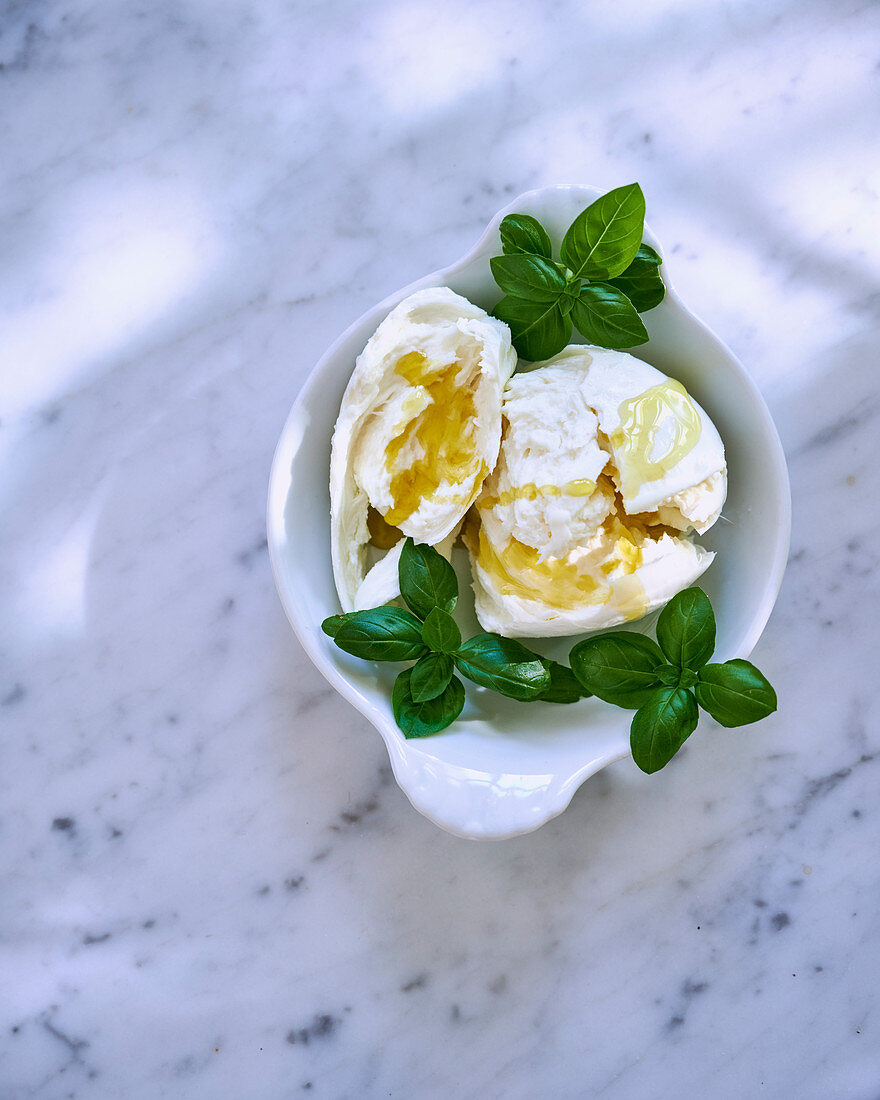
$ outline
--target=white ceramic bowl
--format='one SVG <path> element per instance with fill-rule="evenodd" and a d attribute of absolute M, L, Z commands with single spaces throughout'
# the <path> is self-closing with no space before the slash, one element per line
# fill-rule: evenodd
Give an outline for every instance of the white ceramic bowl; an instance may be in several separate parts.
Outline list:
<path fill-rule="evenodd" d="M 389 700 L 398 665 L 375 665 L 348 656 L 320 631 L 321 620 L 339 610 L 330 563 L 328 470 L 331 435 L 343 393 L 357 356 L 379 323 L 398 302 L 417 289 L 443 284 L 489 310 L 500 295 L 489 270 L 489 257 L 500 253 L 498 225 L 507 212 L 526 212 L 542 220 L 556 242 L 576 215 L 600 194 L 589 186 L 538 189 L 520 196 L 494 217 L 477 245 L 459 261 L 394 293 L 351 325 L 320 359 L 295 401 L 280 438 L 271 473 L 268 506 L 268 544 L 277 587 L 288 618 L 307 653 L 329 682 L 370 720 L 384 738 L 397 782 L 418 810 L 446 830 L 462 837 L 506 838 L 535 829 L 565 809 L 581 782 L 604 766 L 628 754 L 630 713 L 590 699 L 571 705 L 516 702 L 467 684 L 468 702 L 459 720 L 441 735 L 407 742 L 395 725 Z M 730 350 L 686 309 L 670 286 L 666 267 L 667 298 L 644 317 L 651 341 L 633 352 L 683 383 L 712 417 L 726 445 L 730 488 L 722 519 L 701 541 L 719 554 L 700 582 L 712 598 L 719 623 L 716 660 L 748 656 L 765 626 L 781 583 L 790 537 L 790 494 L 784 455 L 767 407 L 752 380 Z M 464 629 L 476 630 L 466 557 L 456 563 L 462 596 L 460 620 Z M 534 645 L 546 655 L 565 658 L 575 638 Z M 651 618 L 630 626 L 648 633 Z M 663 251 L 648 231 L 645 240 Z"/>

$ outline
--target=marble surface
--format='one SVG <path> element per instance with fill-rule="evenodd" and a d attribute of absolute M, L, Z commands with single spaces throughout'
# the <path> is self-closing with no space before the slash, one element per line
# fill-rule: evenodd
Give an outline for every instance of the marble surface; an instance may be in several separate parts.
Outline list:
<path fill-rule="evenodd" d="M 0 12 L 0 240 L 0 544 L 0 989 L 0 1094 L 2 1098 L 550 1098 L 741 1097 L 870 1100 L 880 1092 L 878 861 L 880 764 L 876 670 L 880 476 L 877 469 L 880 7 L 848 0 L 709 3 L 356 2 L 122 4 L 20 0 Z M 392 782 L 379 736 L 323 683 L 291 635 L 272 587 L 264 534 L 265 487 L 275 439 L 311 364 L 348 322 L 393 289 L 463 253 L 495 210 L 525 188 L 562 181 L 612 186 L 638 178 L 681 296 L 741 355 L 766 395 L 789 455 L 794 501 L 793 552 L 779 602 L 754 658 L 780 690 L 780 714 L 740 732 L 704 725 L 669 769 L 645 778 L 626 760 L 586 783 L 564 815 L 529 837 L 492 845 L 452 839 L 418 816 Z"/>

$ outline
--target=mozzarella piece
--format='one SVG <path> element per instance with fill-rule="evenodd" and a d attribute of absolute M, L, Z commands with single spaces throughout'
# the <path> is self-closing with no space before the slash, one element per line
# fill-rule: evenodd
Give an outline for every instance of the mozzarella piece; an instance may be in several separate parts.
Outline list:
<path fill-rule="evenodd" d="M 391 525 L 418 542 L 437 545 L 457 527 L 496 462 L 501 434 L 500 414 L 502 389 L 517 364 L 507 327 L 446 287 L 422 289 L 405 299 L 386 317 L 359 356 L 343 397 L 332 441 L 330 476 L 331 512 L 331 551 L 335 582 L 344 612 L 377 593 L 387 596 L 394 586 L 394 563 L 385 565 L 361 593 L 367 567 L 368 513 L 370 505 Z"/>
<path fill-rule="evenodd" d="M 714 557 L 682 532 L 706 530 L 718 517 L 727 490 L 723 446 L 711 421 L 678 383 L 628 354 L 575 345 L 529 373 L 515 375 L 507 385 L 503 408 L 504 430 L 498 466 L 485 485 L 465 533 L 471 557 L 477 616 L 483 628 L 509 636 L 549 637 L 607 628 L 646 614 L 698 579 Z"/>
<path fill-rule="evenodd" d="M 352 609 L 356 611 L 366 610 L 390 603 L 400 595 L 400 588 L 398 576 L 399 562 L 404 543 L 402 539 L 371 567 L 357 588 Z"/>

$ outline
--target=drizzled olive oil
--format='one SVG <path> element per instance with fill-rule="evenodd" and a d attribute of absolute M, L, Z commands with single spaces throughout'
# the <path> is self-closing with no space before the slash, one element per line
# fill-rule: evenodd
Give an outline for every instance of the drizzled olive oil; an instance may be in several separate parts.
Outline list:
<path fill-rule="evenodd" d="M 532 483 L 512 487 L 494 496 L 485 497 L 481 502 L 481 507 L 488 508 L 499 506 L 507 506 L 521 500 L 534 501 L 541 497 L 552 498 L 558 498 L 566 495 L 576 497 L 588 497 L 596 490 L 596 482 L 585 478 L 570 481 L 562 485 L 549 484 L 539 485 Z"/>
<path fill-rule="evenodd" d="M 610 435 L 620 479 L 620 488 L 625 498 L 633 497 L 644 483 L 661 478 L 697 446 L 702 432 L 701 418 L 683 385 L 675 379 L 669 379 L 623 402 L 619 405 L 620 426 Z"/>
<path fill-rule="evenodd" d="M 430 400 L 385 447 L 385 464 L 391 475 L 391 494 L 394 504 L 385 514 L 384 521 L 392 527 L 397 527 L 415 513 L 425 499 L 430 499 L 444 482 L 468 487 L 474 494 L 488 470 L 487 466 L 476 459 L 476 410 L 473 379 L 460 379 L 461 366 L 458 361 L 438 367 L 432 366 L 422 352 L 414 351 L 400 357 L 394 371 L 414 387 L 422 387 Z M 407 447 L 413 456 L 409 462 L 398 463 L 399 456 Z M 470 503 L 469 492 L 464 491 L 460 503 L 465 507 Z"/>

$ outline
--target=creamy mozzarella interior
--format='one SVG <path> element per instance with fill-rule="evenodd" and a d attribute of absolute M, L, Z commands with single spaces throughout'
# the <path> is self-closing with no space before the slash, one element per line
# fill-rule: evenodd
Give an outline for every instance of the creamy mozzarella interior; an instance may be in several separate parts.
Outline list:
<path fill-rule="evenodd" d="M 421 350 L 408 351 L 397 360 L 392 369 L 401 382 L 391 387 L 386 405 L 375 412 L 362 431 L 354 457 L 355 477 L 386 525 L 407 533 L 408 521 L 417 513 L 429 510 L 432 504 L 464 511 L 472 502 L 489 468 L 478 452 L 476 422 L 477 412 L 476 391 L 480 370 L 479 356 L 474 346 L 465 344 L 450 362 L 433 361 Z"/>
<path fill-rule="evenodd" d="M 610 512 L 614 501 L 608 490 L 597 485 L 609 457 L 598 444 L 599 424 L 595 411 L 585 402 L 574 372 L 550 367 L 513 377 L 506 387 L 502 414 L 503 444 L 495 470 L 485 483 L 480 505 L 482 510 L 490 509 L 505 534 L 537 550 L 541 558 L 560 553 L 587 538 Z"/>

